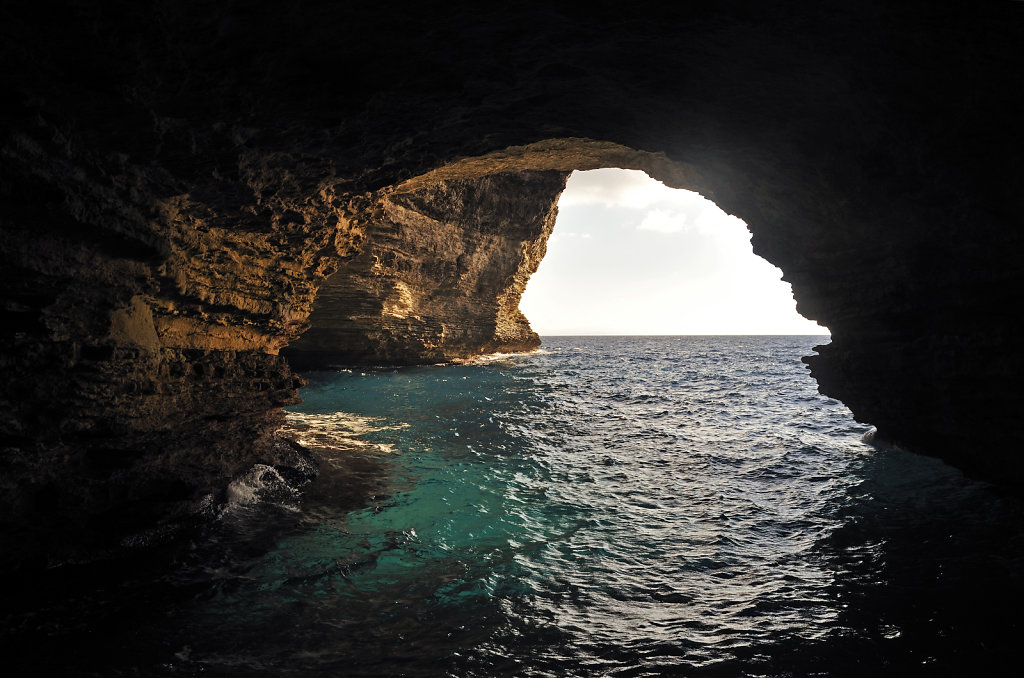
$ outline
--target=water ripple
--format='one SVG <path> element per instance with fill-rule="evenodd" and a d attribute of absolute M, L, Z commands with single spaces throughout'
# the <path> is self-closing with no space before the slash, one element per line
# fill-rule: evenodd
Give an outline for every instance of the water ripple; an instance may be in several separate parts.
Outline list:
<path fill-rule="evenodd" d="M 1017 615 L 1024 550 L 1020 503 L 929 459 L 894 450 L 874 450 L 861 440 L 867 430 L 840 404 L 819 394 L 799 359 L 821 338 L 657 338 L 546 339 L 544 352 L 456 366 L 314 374 L 289 422 L 290 431 L 320 454 L 321 476 L 287 511 L 236 512 L 211 529 L 179 576 L 179 588 L 192 593 L 166 607 L 158 635 L 164 653 L 149 674 L 413 676 L 901 675 L 992 667 L 1016 655 L 1014 629 L 976 613 L 978 604 Z"/>

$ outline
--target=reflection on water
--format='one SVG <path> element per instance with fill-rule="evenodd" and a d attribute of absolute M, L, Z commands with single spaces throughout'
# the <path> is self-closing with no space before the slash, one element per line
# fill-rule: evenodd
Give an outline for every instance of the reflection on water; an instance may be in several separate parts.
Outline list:
<path fill-rule="evenodd" d="M 592 675 L 897 675 L 989 670 L 1014 659 L 1015 622 L 1004 622 L 1021 602 L 1021 504 L 930 459 L 891 450 L 876 451 L 860 441 L 865 431 L 840 404 L 819 395 L 800 362 L 816 338 L 672 338 L 548 339 L 545 353 L 459 366 L 313 374 L 285 433 L 314 449 L 321 476 L 296 498 L 269 472 L 255 473 L 236 488 L 236 498 L 179 559 L 176 574 L 156 582 L 131 580 L 85 604 L 114 610 L 100 626 L 103 639 L 122 650 L 104 654 L 84 650 L 81 666 L 149 675 L 553 676 Z M 81 635 L 47 636 L 74 643 Z"/>

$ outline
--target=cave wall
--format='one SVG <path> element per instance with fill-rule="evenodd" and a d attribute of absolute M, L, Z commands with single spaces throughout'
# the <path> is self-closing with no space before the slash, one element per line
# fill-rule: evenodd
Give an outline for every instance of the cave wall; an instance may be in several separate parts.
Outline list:
<path fill-rule="evenodd" d="M 502 174 L 616 166 L 640 168 L 673 186 L 698 190 L 750 224 L 755 252 L 782 268 L 803 314 L 830 327 L 833 341 L 808 362 L 823 392 L 840 399 L 885 437 L 1004 483 L 1024 479 L 1017 414 L 1020 410 L 1021 211 L 1024 207 L 1022 64 L 1024 4 L 837 1 L 595 4 L 584 13 L 530 1 L 501 6 L 420 3 L 398 10 L 314 0 L 271 4 L 45 1 L 1 9 L 0 278 L 4 279 L 0 336 L 0 510 L 5 564 L 61 562 L 124 543 L 126 536 L 188 511 L 247 465 L 287 456 L 273 440 L 281 405 L 295 399 L 298 382 L 280 353 L 309 327 L 320 286 L 330 279 L 324 298 L 361 280 L 376 248 L 393 284 L 484 244 L 450 230 L 451 249 L 434 262 L 412 233 L 413 224 L 440 233 L 460 220 L 431 207 L 444 182 L 462 182 L 455 214 L 482 185 L 499 186 Z M 398 324 L 386 329 L 387 349 L 365 340 L 358 351 L 396 360 L 408 348 L 437 341 Z M 509 227 L 543 229 L 540 200 Z M 434 298 L 454 314 L 460 292 Z"/>
<path fill-rule="evenodd" d="M 345 264 L 321 285 L 307 331 L 284 350 L 292 366 L 316 368 L 334 364 L 414 364 L 443 362 L 496 351 L 523 351 L 538 347 L 541 341 L 517 306 L 527 282 L 539 265 L 557 214 L 557 201 L 569 176 L 564 171 L 544 170 L 484 174 L 480 177 L 430 181 L 421 186 L 385 191 L 363 212 L 369 218 L 360 255 Z"/>
<path fill-rule="evenodd" d="M 0 365 L 4 376 L 0 400 L 2 463 L 0 501 L 2 561 L 54 564 L 81 557 L 83 542 L 90 554 L 107 554 L 175 524 L 185 523 L 234 477 L 258 459 L 295 464 L 292 451 L 272 435 L 283 419 L 280 407 L 297 401 L 296 389 L 301 383 L 277 349 L 300 332 L 314 300 L 316 285 L 342 262 L 359 238 L 325 193 L 303 201 L 266 199 L 258 208 L 246 204 L 261 191 L 276 191 L 293 176 L 267 171 L 260 158 L 244 170 L 248 196 L 220 181 L 185 188 L 160 167 L 131 165 L 124 156 L 96 155 L 93 149 L 76 148 L 48 123 L 39 120 L 11 134 L 0 173 L 4 193 Z"/>

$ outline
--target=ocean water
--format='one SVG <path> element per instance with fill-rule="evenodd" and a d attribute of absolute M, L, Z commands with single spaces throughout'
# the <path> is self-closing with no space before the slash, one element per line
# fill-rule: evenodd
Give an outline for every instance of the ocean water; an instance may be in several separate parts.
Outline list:
<path fill-rule="evenodd" d="M 84 602 L 97 608 L 92 627 L 50 636 L 80 659 L 62 664 L 67 674 L 250 676 L 743 676 L 993 675 L 1017 664 L 1024 555 L 1021 502 L 927 457 L 865 444 L 867 425 L 856 422 L 841 403 L 820 395 L 801 360 L 823 337 L 552 337 L 534 354 L 492 357 L 468 364 L 395 369 L 362 369 L 309 373 L 302 404 L 290 408 L 286 434 L 314 450 L 321 470 L 318 479 L 301 488 L 273 468 L 259 467 L 233 484 L 227 503 L 167 576 L 113 586 Z"/>

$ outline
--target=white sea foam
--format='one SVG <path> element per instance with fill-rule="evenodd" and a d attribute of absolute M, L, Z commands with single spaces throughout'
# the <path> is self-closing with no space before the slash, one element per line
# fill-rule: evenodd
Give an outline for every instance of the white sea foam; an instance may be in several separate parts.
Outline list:
<path fill-rule="evenodd" d="M 551 352 L 542 348 L 538 348 L 530 351 L 509 353 L 505 352 L 498 352 L 462 359 L 455 359 L 451 363 L 466 365 L 488 364 L 492 362 L 508 360 L 525 356 L 540 355 L 547 355 Z"/>
<path fill-rule="evenodd" d="M 379 454 L 394 451 L 391 445 L 372 443 L 364 440 L 359 436 L 383 430 L 403 428 L 407 424 L 383 425 L 384 419 L 379 417 L 366 417 L 343 412 L 313 414 L 287 411 L 285 424 L 277 433 L 313 451 L 320 462 L 334 465 L 355 451 Z M 298 511 L 300 493 L 276 467 L 265 464 L 256 464 L 249 470 L 231 481 L 226 490 L 227 499 L 223 515 L 231 515 L 261 505 L 271 504 L 292 511 Z"/>
<path fill-rule="evenodd" d="M 864 433 L 861 439 L 863 442 L 877 449 L 886 450 L 893 450 L 901 452 L 908 452 L 905 448 L 882 437 L 879 437 L 878 432 L 876 427 L 872 426 L 869 430 Z"/>
<path fill-rule="evenodd" d="M 292 503 L 298 496 L 298 490 L 290 485 L 275 467 L 264 464 L 256 464 L 250 470 L 236 478 L 228 485 L 227 492 L 228 507 L 251 506 L 258 503 L 268 502 L 276 504 L 286 508 L 293 508 Z"/>

